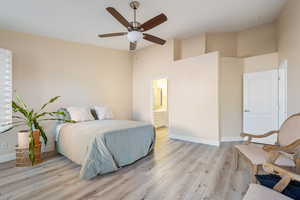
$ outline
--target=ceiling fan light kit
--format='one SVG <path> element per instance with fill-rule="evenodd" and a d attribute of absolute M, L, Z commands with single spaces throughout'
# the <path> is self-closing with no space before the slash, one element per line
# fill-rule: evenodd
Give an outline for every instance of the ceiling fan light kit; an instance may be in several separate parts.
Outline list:
<path fill-rule="evenodd" d="M 127 38 L 130 42 L 136 42 L 140 40 L 143 36 L 143 34 L 141 32 L 137 31 L 130 31 L 129 33 L 128 31 Z"/>
<path fill-rule="evenodd" d="M 158 44 L 163 45 L 167 42 L 166 41 L 162 39 L 152 35 L 144 33 L 144 32 L 149 30 L 167 21 L 167 18 L 165 14 L 161 14 L 149 20 L 142 24 L 139 23 L 136 19 L 136 10 L 139 8 L 140 4 L 138 1 L 132 1 L 131 3 L 130 1 L 130 6 L 134 11 L 134 19 L 132 22 L 128 22 L 117 10 L 111 7 L 106 8 L 107 11 L 120 23 L 126 28 L 128 32 L 111 33 L 98 35 L 98 36 L 102 38 L 106 37 L 110 37 L 127 35 L 127 39 L 128 39 L 130 43 L 129 48 L 131 50 L 135 50 L 137 45 L 137 42 L 142 38 L 149 41 Z"/>

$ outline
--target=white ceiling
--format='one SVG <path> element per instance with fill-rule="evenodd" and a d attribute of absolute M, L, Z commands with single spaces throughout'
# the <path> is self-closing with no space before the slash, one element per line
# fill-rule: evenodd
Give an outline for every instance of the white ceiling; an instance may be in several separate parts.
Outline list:
<path fill-rule="evenodd" d="M 101 39 L 97 37 L 97 34 L 126 31 L 124 27 L 115 20 L 104 8 L 110 6 L 115 8 L 130 21 L 134 15 L 128 4 L 131 0 L 0 0 L 0 29 L 6 29 L 46 36 L 84 43 L 92 44 L 105 47 L 120 49 L 128 49 L 128 43 L 124 36 L 118 37 Z M 253 26 L 265 23 L 272 22 L 276 17 L 287 0 L 140 0 L 141 6 L 138 11 L 137 17 L 138 21 L 143 22 L 163 12 L 169 17 L 167 22 L 147 32 L 163 38 L 184 38 L 205 32 L 227 31 L 238 31 Z M 147 41 L 143 41 L 138 44 L 139 48 L 151 44 Z"/>

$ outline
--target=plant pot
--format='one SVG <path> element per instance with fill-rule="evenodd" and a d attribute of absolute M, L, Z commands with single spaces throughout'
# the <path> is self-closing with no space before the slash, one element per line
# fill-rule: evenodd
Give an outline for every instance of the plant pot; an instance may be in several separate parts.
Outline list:
<path fill-rule="evenodd" d="M 41 135 L 39 130 L 35 130 L 34 132 L 33 130 L 33 134 L 34 140 L 36 145 L 38 145 L 42 142 L 40 142 L 40 137 Z"/>
<path fill-rule="evenodd" d="M 22 132 L 18 132 L 18 146 L 19 148 L 23 148 L 24 149 L 29 147 L 29 136 L 30 132 L 24 131 L 20 131 Z"/>
<path fill-rule="evenodd" d="M 30 132 L 28 131 L 22 131 L 18 133 L 18 145 L 16 149 L 16 166 L 19 167 L 32 166 L 32 163 L 29 158 L 29 138 Z M 35 165 L 42 162 L 41 155 L 41 148 L 40 135 L 40 131 L 38 130 L 34 131 L 33 132 L 33 136 L 35 143 L 34 151 L 35 157 L 35 161 L 33 164 Z"/>
<path fill-rule="evenodd" d="M 21 148 L 29 148 L 29 138 L 30 132 L 28 131 L 20 131 L 22 132 L 18 132 L 18 147 Z M 33 130 L 33 134 L 34 140 L 36 145 L 40 144 L 40 132 L 39 130 L 35 130 L 34 132 Z"/>

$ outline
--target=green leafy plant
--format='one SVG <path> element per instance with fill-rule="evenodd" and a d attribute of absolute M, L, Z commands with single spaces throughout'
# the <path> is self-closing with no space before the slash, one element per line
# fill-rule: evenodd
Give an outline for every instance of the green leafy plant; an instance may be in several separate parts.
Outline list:
<path fill-rule="evenodd" d="M 44 111 L 47 106 L 52 103 L 56 101 L 61 96 L 57 96 L 53 98 L 52 98 L 46 103 L 37 111 L 31 108 L 30 109 L 18 95 L 15 100 L 12 101 L 12 105 L 13 113 L 17 113 L 21 114 L 17 116 L 13 115 L 13 117 L 12 115 L 13 121 L 12 123 L 1 125 L 3 126 L 7 126 L 11 127 L 2 132 L 3 133 L 20 126 L 27 126 L 29 134 L 29 158 L 31 161 L 33 165 L 35 161 L 35 152 L 34 154 L 35 143 L 33 135 L 34 130 L 39 130 L 42 137 L 45 145 L 47 144 L 48 139 L 46 135 L 45 131 L 43 127 L 40 123 L 44 121 L 60 121 L 74 123 L 75 121 L 70 120 L 66 120 L 61 116 L 65 116 L 65 113 L 61 112 L 48 112 Z"/>

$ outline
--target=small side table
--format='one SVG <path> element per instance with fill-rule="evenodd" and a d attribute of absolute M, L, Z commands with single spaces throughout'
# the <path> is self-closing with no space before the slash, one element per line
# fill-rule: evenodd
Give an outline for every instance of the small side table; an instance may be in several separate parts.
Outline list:
<path fill-rule="evenodd" d="M 26 167 L 36 165 L 42 162 L 41 149 L 41 141 L 40 143 L 35 145 L 35 151 L 34 149 L 35 157 L 35 161 L 33 165 L 32 164 L 31 160 L 29 158 L 29 148 L 18 148 L 20 147 L 16 146 L 16 167 Z"/>

